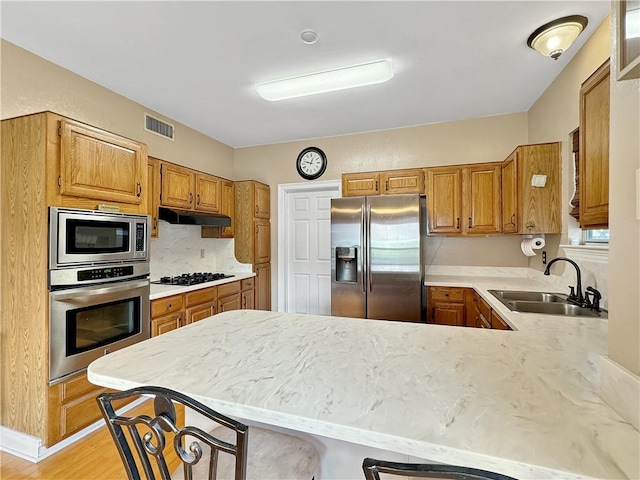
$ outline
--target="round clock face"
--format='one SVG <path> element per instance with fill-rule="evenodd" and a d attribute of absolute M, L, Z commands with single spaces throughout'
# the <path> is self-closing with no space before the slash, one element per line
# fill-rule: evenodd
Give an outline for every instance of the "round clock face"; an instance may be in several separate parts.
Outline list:
<path fill-rule="evenodd" d="M 308 147 L 301 152 L 298 156 L 296 164 L 297 170 L 300 176 L 306 179 L 315 179 L 321 176 L 325 171 L 327 164 L 327 158 L 323 151 L 315 147 Z"/>

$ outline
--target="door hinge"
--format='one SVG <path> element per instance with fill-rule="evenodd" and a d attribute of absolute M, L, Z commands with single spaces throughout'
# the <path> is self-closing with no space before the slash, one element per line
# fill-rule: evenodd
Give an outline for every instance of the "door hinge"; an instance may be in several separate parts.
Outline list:
<path fill-rule="evenodd" d="M 61 138 L 62 134 L 62 129 L 60 125 L 58 128 L 58 136 L 60 136 Z"/>
<path fill-rule="evenodd" d="M 57 182 L 59 187 L 61 187 L 61 176 L 58 176 Z"/>

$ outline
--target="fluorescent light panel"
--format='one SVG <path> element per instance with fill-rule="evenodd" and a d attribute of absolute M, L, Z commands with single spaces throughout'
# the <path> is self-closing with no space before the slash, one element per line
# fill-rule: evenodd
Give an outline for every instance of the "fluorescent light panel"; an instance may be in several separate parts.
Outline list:
<path fill-rule="evenodd" d="M 382 60 L 373 62 L 289 78 L 256 84 L 255 89 L 259 96 L 268 101 L 275 101 L 328 92 L 382 83 L 393 78 L 393 66 L 391 60 Z"/>

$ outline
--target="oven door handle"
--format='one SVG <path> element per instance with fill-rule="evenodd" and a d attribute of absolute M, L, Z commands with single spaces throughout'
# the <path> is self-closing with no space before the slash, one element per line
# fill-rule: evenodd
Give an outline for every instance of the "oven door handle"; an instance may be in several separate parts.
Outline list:
<path fill-rule="evenodd" d="M 115 293 L 129 290 L 146 286 L 149 286 L 149 279 L 144 280 L 119 282 L 119 283 L 108 286 L 100 286 L 99 288 L 86 286 L 81 288 L 76 288 L 69 290 L 65 290 L 57 292 L 52 292 L 52 298 L 55 300 L 80 300 L 100 295 Z"/>

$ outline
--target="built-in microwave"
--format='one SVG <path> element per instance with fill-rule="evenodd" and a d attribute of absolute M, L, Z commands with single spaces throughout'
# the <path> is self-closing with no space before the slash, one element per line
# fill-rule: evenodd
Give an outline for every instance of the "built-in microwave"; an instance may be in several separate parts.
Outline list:
<path fill-rule="evenodd" d="M 54 270 L 81 266 L 142 262 L 149 262 L 149 216 L 55 207 L 49 207 L 49 269 Z"/>

